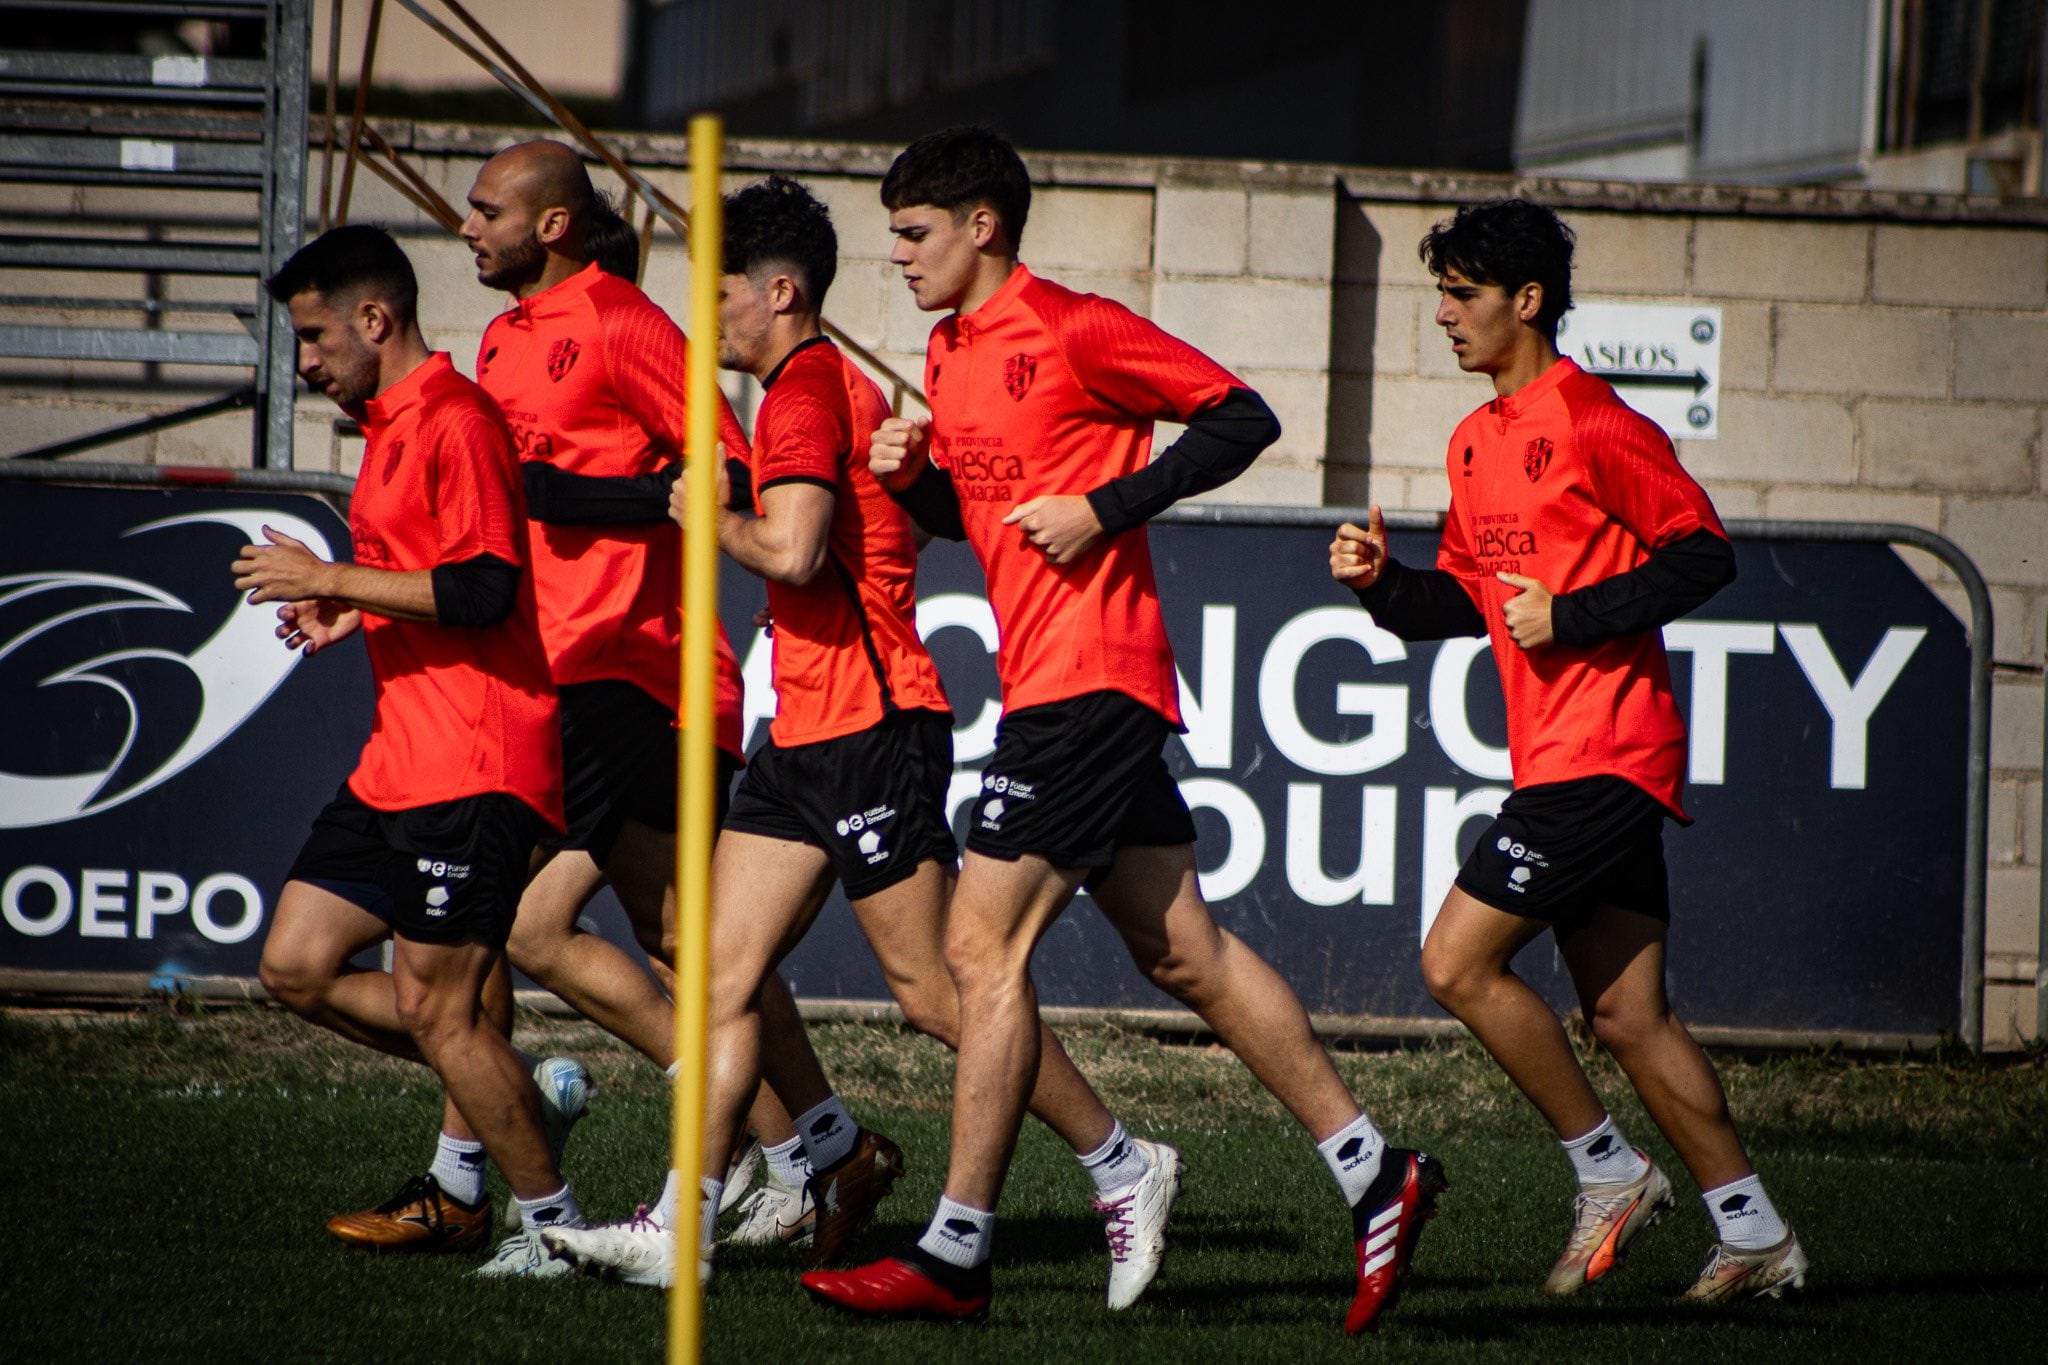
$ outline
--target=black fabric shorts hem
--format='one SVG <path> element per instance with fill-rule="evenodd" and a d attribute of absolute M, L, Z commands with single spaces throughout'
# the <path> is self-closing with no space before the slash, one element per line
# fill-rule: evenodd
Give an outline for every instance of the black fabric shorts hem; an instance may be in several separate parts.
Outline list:
<path fill-rule="evenodd" d="M 547 828 L 544 818 L 519 798 L 505 793 L 487 793 L 400 811 L 383 811 L 366 805 L 345 782 L 333 801 L 321 812 L 287 875 L 346 899 L 390 925 L 395 936 L 436 945 L 475 941 L 501 948 L 506 943 L 526 880 L 536 837 Z"/>
<path fill-rule="evenodd" d="M 543 848 L 586 850 L 601 867 L 607 864 L 624 823 L 630 819 L 655 830 L 673 834 L 677 827 L 677 733 L 674 712 L 635 684 L 621 680 L 601 680 L 559 686 L 564 772 L 565 833 L 543 838 Z M 722 793 L 738 763 L 721 751 Z"/>
<path fill-rule="evenodd" d="M 1494 909 L 1565 926 L 1603 905 L 1612 905 L 1669 922 L 1668 875 L 1662 848 L 1662 825 L 1670 812 L 1655 798 L 1623 777 L 1604 775 L 1520 788 L 1510 795 L 1456 875 L 1457 887 Z"/>
<path fill-rule="evenodd" d="M 971 810 L 967 850 L 1010 862 L 1026 855 L 1042 857 L 1056 867 L 1088 869 L 1091 882 L 1105 873 L 1120 848 L 1132 846 L 1188 846 L 1197 840 L 1193 819 L 1162 754 L 1172 727 L 1162 714 L 1123 693 L 1103 691 L 1005 713 Z"/>
<path fill-rule="evenodd" d="M 802 843 L 825 851 L 850 900 L 863 900 L 908 879 L 924 861 L 956 862 L 958 850 L 946 817 L 946 796 L 952 773 L 951 714 L 917 709 L 892 715 L 866 730 L 828 740 L 784 748 L 771 742 L 753 754 L 722 826 L 728 831 Z"/>

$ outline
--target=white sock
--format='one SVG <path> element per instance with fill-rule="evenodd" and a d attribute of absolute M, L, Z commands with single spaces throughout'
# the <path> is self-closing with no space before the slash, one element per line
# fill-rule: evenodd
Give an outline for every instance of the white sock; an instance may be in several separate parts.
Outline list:
<path fill-rule="evenodd" d="M 664 1229 L 671 1228 L 675 1225 L 680 1181 L 678 1172 L 672 1169 L 667 1174 L 663 1188 L 652 1210 L 651 1217 Z"/>
<path fill-rule="evenodd" d="M 1143 1150 L 1132 1141 L 1120 1120 L 1113 1120 L 1112 1130 L 1102 1145 L 1093 1151 L 1078 1158 L 1093 1181 L 1098 1198 L 1106 1200 L 1115 1193 L 1130 1188 L 1146 1175 L 1152 1165 Z"/>
<path fill-rule="evenodd" d="M 990 1260 L 995 1212 L 974 1209 L 942 1196 L 926 1230 L 917 1243 L 918 1247 L 942 1262 L 964 1270 L 970 1270 Z"/>
<path fill-rule="evenodd" d="M 486 1192 L 486 1155 L 482 1142 L 455 1138 L 443 1131 L 439 1136 L 435 1156 L 429 1170 L 445 1193 L 464 1205 L 475 1206 L 484 1200 Z"/>
<path fill-rule="evenodd" d="M 1339 1187 L 1347 1206 L 1356 1205 L 1380 1172 L 1382 1155 L 1386 1146 L 1385 1139 L 1366 1114 L 1361 1113 L 1352 1122 L 1316 1145 Z"/>
<path fill-rule="evenodd" d="M 763 1154 L 771 1176 L 786 1189 L 801 1190 L 812 1174 L 811 1164 L 804 1153 L 802 1140 L 799 1135 L 774 1146 L 763 1145 Z"/>
<path fill-rule="evenodd" d="M 1641 1178 L 1650 1163 L 1620 1133 L 1611 1115 L 1606 1115 L 1596 1127 L 1579 1137 L 1563 1141 L 1562 1145 L 1581 1187 L 1625 1184 Z"/>
<path fill-rule="evenodd" d="M 1776 1245 L 1784 1239 L 1788 1230 L 1764 1190 L 1759 1177 L 1753 1174 L 1703 1193 L 1703 1199 L 1721 1242 L 1739 1250 L 1757 1250 Z"/>
<path fill-rule="evenodd" d="M 833 1095 L 797 1117 L 796 1127 L 813 1170 L 825 1170 L 843 1160 L 853 1149 L 858 1137 L 858 1128 L 837 1096 Z"/>
<path fill-rule="evenodd" d="M 700 1177 L 700 1190 L 702 1201 L 700 1206 L 699 1239 L 700 1251 L 708 1252 L 713 1244 L 719 1206 L 723 1192 L 724 1180 L 710 1177 Z"/>
<path fill-rule="evenodd" d="M 582 1227 L 584 1223 L 580 1208 L 573 1193 L 565 1182 L 561 1189 L 553 1194 L 534 1199 L 518 1198 L 523 1226 L 528 1229 L 547 1227 Z"/>

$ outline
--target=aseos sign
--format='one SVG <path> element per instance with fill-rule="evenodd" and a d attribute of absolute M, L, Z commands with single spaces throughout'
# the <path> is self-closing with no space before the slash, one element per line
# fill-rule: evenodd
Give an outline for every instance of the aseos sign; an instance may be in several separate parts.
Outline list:
<path fill-rule="evenodd" d="M 325 503 L 311 497 L 9 485 L 0 501 L 0 916 L 0 969 L 251 977 L 278 888 L 312 818 L 350 769 L 368 728 L 371 699 L 367 660 L 357 646 L 303 664 L 275 638 L 275 606 L 249 606 L 233 589 L 228 568 L 237 549 L 270 525 L 328 555 L 348 553 L 348 528 Z"/>
<path fill-rule="evenodd" d="M 1968 667 L 1963 628 L 1887 546 L 1740 543 L 1740 580 L 1701 612 L 1666 629 L 1675 687 L 1692 729 L 1687 805 L 1697 824 L 1666 833 L 1674 906 L 1673 997 L 1690 1022 L 1748 1029 L 1928 1033 L 1955 1028 L 1959 984 Z M 1418 945 L 1462 858 L 1510 789 L 1503 705 L 1489 647 L 1480 639 L 1409 645 L 1380 630 L 1326 574 L 1328 528 L 1168 525 L 1149 531 L 1179 668 L 1187 733 L 1170 745 L 1169 761 L 1197 818 L 1203 886 L 1221 921 L 1281 968 L 1314 1012 L 1388 1018 L 1442 1017 L 1419 984 Z M 919 626 L 938 660 L 956 713 L 954 827 L 963 831 L 995 730 L 994 628 L 973 561 L 960 546 L 933 545 L 919 569 Z M 1047 1004 L 1139 1008 L 1173 1004 L 1138 979 L 1119 943 L 1084 901 L 1050 933 L 1034 965 Z M 883 987 L 848 915 L 836 908 L 791 959 L 787 972 L 799 995 L 883 998 Z M 769 637 L 734 634 L 747 663 L 751 743 L 764 737 Z M 1572 998 L 1546 938 L 1518 967 L 1560 1007 Z M 1394 532 L 1394 554 L 1409 564 L 1433 563 L 1434 534 Z M 727 620 L 745 620 L 757 601 L 748 584 L 727 580 Z"/>

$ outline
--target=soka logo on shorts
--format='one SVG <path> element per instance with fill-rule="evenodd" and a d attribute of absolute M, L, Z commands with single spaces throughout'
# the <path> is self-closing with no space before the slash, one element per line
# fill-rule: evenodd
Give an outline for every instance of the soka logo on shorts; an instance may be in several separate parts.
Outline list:
<path fill-rule="evenodd" d="M 446 907 L 451 897 L 449 890 L 444 886 L 434 886 L 426 893 L 425 900 L 428 916 L 437 918 L 445 916 L 447 912 Z"/>
<path fill-rule="evenodd" d="M 284 681 L 300 656 L 277 643 L 275 607 L 238 596 L 215 630 L 187 651 L 141 646 L 110 649 L 28 681 L 37 688 L 82 684 L 109 690 L 122 698 L 128 719 L 126 734 L 114 745 L 94 736 L 93 748 L 112 755 L 92 760 L 87 770 L 30 774 L 0 770 L 0 828 L 24 829 L 53 825 L 101 813 L 151 791 L 206 756 L 249 719 Z M 85 570 L 0 575 L 0 606 L 22 613 L 32 600 L 47 600 L 46 612 L 0 636 L 0 661 L 45 634 L 106 614 L 139 611 L 193 613 L 191 604 L 152 583 Z M 133 686 L 133 665 L 142 660 L 182 667 L 198 685 L 198 713 L 175 748 L 146 772 L 136 775 L 118 771 L 132 751 L 159 751 L 159 731 L 169 724 L 151 693 Z M 277 509 L 226 509 L 148 521 L 125 532 L 132 537 L 176 527 L 218 525 L 234 529 L 250 543 L 263 544 L 266 524 L 301 542 L 323 559 L 332 554 L 325 536 L 307 521 Z M 0 694 L 0 710 L 19 715 L 31 713 L 25 700 Z M 103 640 L 118 643 L 123 637 L 117 626 Z"/>

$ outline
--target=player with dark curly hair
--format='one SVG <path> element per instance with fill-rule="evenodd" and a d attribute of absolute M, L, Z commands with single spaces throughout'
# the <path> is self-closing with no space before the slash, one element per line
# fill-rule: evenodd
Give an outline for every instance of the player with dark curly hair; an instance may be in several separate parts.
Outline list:
<path fill-rule="evenodd" d="M 1497 397 L 1462 422 L 1449 443 L 1450 506 L 1435 569 L 1412 570 L 1389 558 L 1381 514 L 1340 529 L 1329 550 L 1332 577 L 1354 590 L 1379 625 L 1406 640 L 1489 634 L 1506 698 L 1514 789 L 1464 865 L 1422 944 L 1422 972 L 1433 997 L 1468 1026 L 1555 1129 L 1580 1182 L 1571 1234 L 1545 1288 L 1566 1295 L 1603 1276 L 1674 1201 L 1669 1180 L 1621 1134 L 1589 1083 L 1555 1014 L 1511 969 L 1514 955 L 1549 929 L 1570 972 L 1586 1017 L 1700 1187 L 1719 1238 L 1688 1299 L 1712 1303 L 1801 1285 L 1809 1262 L 1750 1166 L 1712 1064 L 1672 1010 L 1664 988 L 1669 896 L 1661 839 L 1666 818 L 1689 823 L 1680 803 L 1687 733 L 1673 696 L 1659 628 L 1708 599 L 1735 576 L 1734 554 L 1705 492 L 1679 465 L 1666 434 L 1556 350 L 1557 321 L 1569 306 L 1574 236 L 1552 210 L 1523 200 L 1466 206 L 1423 238 L 1419 254 L 1440 283 L 1437 317 L 1463 370 L 1491 377 Z"/>

